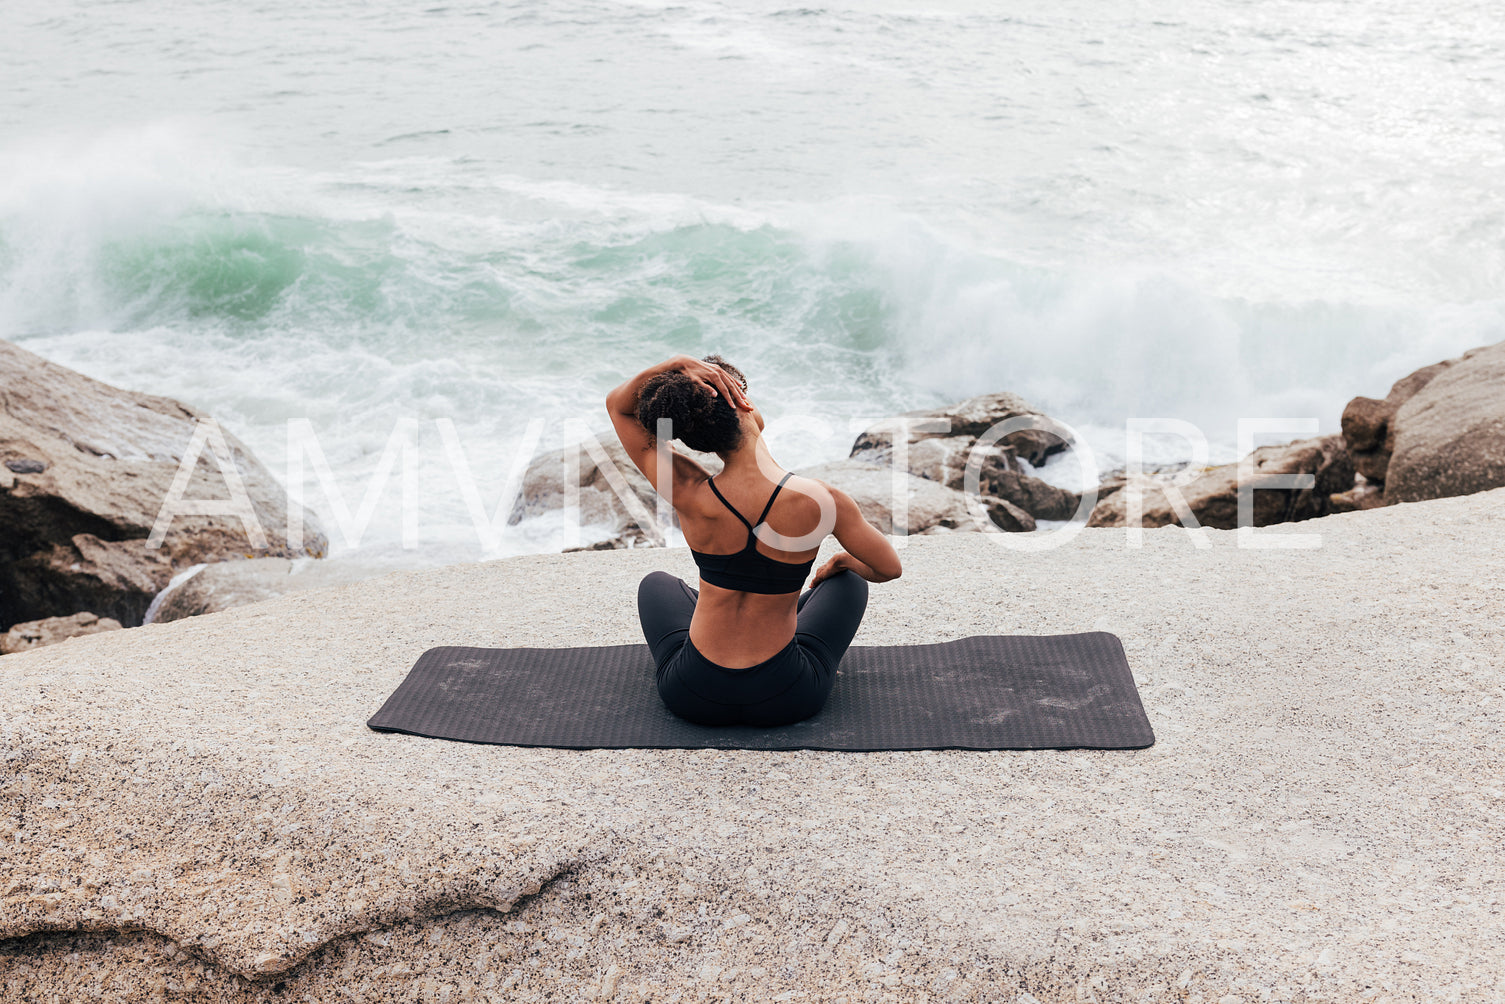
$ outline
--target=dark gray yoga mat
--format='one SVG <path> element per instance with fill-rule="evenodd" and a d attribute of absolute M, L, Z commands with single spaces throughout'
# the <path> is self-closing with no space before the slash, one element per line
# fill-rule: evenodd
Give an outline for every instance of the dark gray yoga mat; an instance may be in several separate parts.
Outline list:
<path fill-rule="evenodd" d="M 841 663 L 830 699 L 820 714 L 801 723 L 774 728 L 698 726 L 674 717 L 657 698 L 652 660 L 646 645 L 562 649 L 437 647 L 426 652 L 368 724 L 371 729 L 470 742 L 558 748 L 720 748 L 866 751 L 933 749 L 1007 750 L 1044 749 L 1140 749 L 1155 741 L 1118 637 L 1106 632 L 1051 636 L 980 636 L 931 645 L 851 648 Z"/>

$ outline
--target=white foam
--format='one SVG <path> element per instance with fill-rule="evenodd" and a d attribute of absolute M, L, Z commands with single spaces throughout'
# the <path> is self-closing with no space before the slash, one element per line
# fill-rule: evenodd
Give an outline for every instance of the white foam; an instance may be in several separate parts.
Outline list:
<path fill-rule="evenodd" d="M 1233 444 L 1240 417 L 1318 418 L 1324 432 L 1334 432 L 1344 403 L 1355 394 L 1384 394 L 1391 382 L 1418 367 L 1505 337 L 1505 299 L 1451 303 L 1254 300 L 1216 295 L 1164 270 L 1137 265 L 1071 270 L 1022 264 L 970 244 L 902 211 L 855 214 L 835 203 L 805 220 L 806 232 L 823 245 L 852 241 L 872 258 L 877 282 L 889 291 L 899 341 L 893 348 L 894 380 L 928 392 L 936 403 L 1007 388 L 1068 423 L 1095 426 L 1103 443 L 1122 436 L 1126 419 L 1160 417 L 1189 420 L 1220 448 Z"/>
<path fill-rule="evenodd" d="M 0 337 L 83 328 L 110 328 L 130 313 L 131 303 L 121 302 L 101 264 L 106 249 L 149 240 L 189 212 L 206 208 L 219 213 L 267 209 L 275 204 L 276 172 L 260 172 L 230 151 L 240 149 L 231 129 L 183 116 L 91 132 L 63 130 L 17 138 L 0 150 L 0 234 L 4 239 L 3 280 L 0 284 Z"/>

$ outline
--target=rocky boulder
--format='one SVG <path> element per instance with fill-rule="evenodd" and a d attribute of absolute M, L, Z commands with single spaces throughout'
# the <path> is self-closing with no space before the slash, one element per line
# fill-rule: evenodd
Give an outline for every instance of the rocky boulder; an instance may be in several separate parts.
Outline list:
<path fill-rule="evenodd" d="M 965 439 L 965 444 L 953 444 L 952 451 L 960 450 L 964 465 L 965 453 L 978 438 L 998 423 L 1017 418 L 1029 418 L 1047 426 L 1051 420 L 1023 399 L 1011 393 L 997 393 L 970 398 L 946 408 L 906 412 L 899 416 L 910 424 L 906 439 L 912 444 L 931 439 Z M 1070 444 L 1043 428 L 1028 428 L 1014 431 L 1000 438 L 998 445 L 1038 467 L 1050 456 L 1065 450 Z M 858 435 L 850 454 L 858 459 L 874 459 L 859 454 L 892 450 L 895 422 L 891 419 L 874 425 Z"/>
<path fill-rule="evenodd" d="M 586 445 L 582 443 L 542 453 L 533 458 L 523 475 L 523 482 L 508 519 L 509 526 L 563 508 L 569 502 L 565 493 L 572 477 L 578 492 L 581 524 L 608 523 L 621 527 L 633 520 L 620 496 L 611 486 L 608 476 Z M 633 463 L 617 439 L 603 437 L 597 442 L 622 478 L 630 495 L 652 512 L 656 497 L 654 489 Z"/>
<path fill-rule="evenodd" d="M 1034 530 L 1035 523 L 1028 513 L 1007 501 L 985 496 L 975 499 L 960 491 L 931 480 L 906 473 L 902 474 L 907 512 L 901 522 L 896 522 L 894 476 L 892 467 L 849 459 L 802 468 L 794 473 L 821 481 L 850 495 L 866 519 L 885 534 L 911 535 L 958 530 L 976 530 L 985 528 L 982 520 L 990 518 L 999 529 L 1013 532 Z"/>
<path fill-rule="evenodd" d="M 91 612 L 81 612 L 67 617 L 55 617 L 13 625 L 9 631 L 0 636 L 0 655 L 11 654 L 58 643 L 73 637 L 113 630 L 120 630 L 123 624 L 113 619 L 99 617 Z"/>
<path fill-rule="evenodd" d="M 1330 497 L 1331 512 L 1336 513 L 1367 510 L 1381 507 L 1385 505 L 1383 486 L 1369 481 L 1363 474 L 1357 474 L 1354 486 L 1345 492 L 1335 493 Z"/>
<path fill-rule="evenodd" d="M 1049 456 L 1067 448 L 1065 441 L 1041 429 L 1020 429 L 1002 437 L 996 445 L 979 445 L 980 435 L 999 422 L 1027 416 L 1049 422 L 1046 417 L 1016 395 L 1004 393 L 969 399 L 950 408 L 907 413 L 898 417 L 908 422 L 904 465 L 909 473 L 958 490 L 965 490 L 967 464 L 976 464 L 979 494 L 1006 501 L 1034 518 L 1056 520 L 1073 518 L 1081 496 L 1023 473 L 1017 459 L 1021 454 L 1037 467 Z M 857 437 L 850 459 L 886 466 L 894 463 L 894 437 L 898 424 L 892 419 L 874 425 Z"/>
<path fill-rule="evenodd" d="M 603 436 L 590 443 L 581 443 L 539 454 L 530 463 L 507 523 L 511 525 L 564 508 L 570 502 L 566 489 L 574 479 L 582 525 L 606 525 L 612 532 L 608 539 L 580 549 L 590 550 L 662 545 L 661 535 L 632 513 L 624 497 L 634 499 L 644 513 L 657 517 L 658 495 L 614 436 Z M 694 459 L 714 475 L 721 469 L 721 461 L 715 455 L 692 452 L 680 446 L 675 450 Z M 609 461 L 612 470 L 606 471 L 596 455 L 598 451 Z M 670 512 L 671 525 L 678 525 Z"/>
<path fill-rule="evenodd" d="M 1361 396 L 1353 399 L 1346 405 L 1341 417 L 1342 432 L 1357 472 L 1368 479 L 1378 482 L 1383 480 L 1390 456 L 1387 446 L 1389 422 L 1399 406 L 1391 401 Z"/>
<path fill-rule="evenodd" d="M 949 436 L 918 438 L 912 433 L 907 444 L 905 460 L 908 473 L 961 490 L 967 466 L 977 440 L 975 436 Z M 864 433 L 850 454 L 850 459 L 890 467 L 894 454 L 890 434 L 879 426 Z M 979 478 L 988 480 L 1005 471 L 1015 472 L 1019 467 L 1013 448 L 994 446 L 977 451 Z"/>
<path fill-rule="evenodd" d="M 286 493 L 281 485 L 232 434 L 219 430 L 265 540 L 258 553 L 244 521 L 233 515 L 175 515 L 159 548 L 147 548 L 147 540 L 200 421 L 213 421 L 208 414 L 171 399 L 122 390 L 84 376 L 9 343 L 0 340 L 0 627 L 68 611 L 90 610 L 130 625 L 139 623 L 154 595 L 166 585 L 175 570 L 197 563 L 264 555 L 294 555 L 286 540 Z M 179 497 L 185 500 L 217 500 L 232 497 L 211 448 L 205 448 Z M 311 515 L 305 515 L 304 544 L 296 553 L 322 557 L 328 543 Z"/>
<path fill-rule="evenodd" d="M 1002 471 L 981 482 L 981 489 L 985 495 L 1005 500 L 1035 518 L 1050 520 L 1069 520 L 1075 517 L 1081 501 L 1080 495 L 1018 471 Z"/>
<path fill-rule="evenodd" d="M 995 394 L 970 399 L 950 408 L 906 413 L 911 426 L 907 440 L 910 513 L 904 525 L 894 532 L 892 508 L 893 421 L 876 424 L 858 437 L 850 458 L 797 472 L 825 480 L 853 495 L 873 523 L 888 532 L 916 534 L 954 529 L 979 529 L 978 519 L 989 519 L 1001 530 L 1026 531 L 1035 529 L 1037 519 L 1068 519 L 1075 513 L 1081 497 L 1023 473 L 1016 457 L 1021 451 L 1035 463 L 1067 447 L 1055 435 L 1036 429 L 1017 430 L 991 446 L 978 447 L 979 435 L 1009 418 L 1030 417 L 1049 424 L 1050 419 L 1013 394 Z M 658 496 L 615 437 L 604 437 L 540 454 L 530 462 L 508 521 L 512 525 L 564 508 L 568 501 L 567 486 L 576 489 L 582 525 L 605 526 L 607 538 L 572 550 L 602 550 L 651 546 L 663 542 L 656 528 L 644 524 L 641 514 L 657 515 Z M 975 452 L 979 466 L 978 495 L 970 504 L 964 492 L 966 465 Z M 722 467 L 718 457 L 675 447 L 714 474 Z M 927 432 L 922 423 L 941 419 L 949 423 L 950 432 Z"/>
<path fill-rule="evenodd" d="M 1392 447 L 1384 489 L 1386 504 L 1471 494 L 1505 485 L 1505 342 L 1472 351 L 1439 372 L 1399 407 L 1389 424 Z"/>
<path fill-rule="evenodd" d="M 1170 482 L 1182 479 L 1182 472 L 1191 466 L 1190 462 L 1178 462 L 1142 469 L 1138 474 L 1137 478 L 1149 481 Z M 1097 498 L 1099 502 L 1124 488 L 1131 480 L 1126 468 L 1117 468 L 1103 475 L 1097 488 Z"/>
<path fill-rule="evenodd" d="M 1253 466 L 1253 526 L 1262 526 L 1313 518 L 1333 512 L 1332 495 L 1350 489 L 1356 479 L 1341 436 L 1335 435 L 1258 448 L 1245 461 Z M 1163 477 L 1140 475 L 1143 504 L 1142 526 L 1153 527 L 1182 524 L 1168 493 L 1179 491 L 1199 525 L 1229 530 L 1238 526 L 1238 493 L 1242 463 L 1207 468 L 1189 483 L 1175 488 Z M 1123 526 L 1128 524 L 1128 491 L 1120 484 L 1097 503 L 1087 525 L 1091 526 Z M 1316 483 L 1309 489 L 1261 486 L 1278 476 L 1312 474 Z"/>
<path fill-rule="evenodd" d="M 1431 382 L 1434 378 L 1454 364 L 1456 360 L 1448 360 L 1422 368 L 1396 382 L 1385 399 L 1356 397 L 1347 404 L 1341 418 L 1342 434 L 1356 471 L 1371 482 L 1378 484 L 1385 481 L 1395 441 L 1391 423 L 1399 408 Z"/>

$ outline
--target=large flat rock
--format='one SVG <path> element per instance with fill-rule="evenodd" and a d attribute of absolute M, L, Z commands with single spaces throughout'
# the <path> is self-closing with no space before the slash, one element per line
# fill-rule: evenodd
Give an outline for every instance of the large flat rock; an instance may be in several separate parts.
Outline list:
<path fill-rule="evenodd" d="M 1213 547 L 1197 550 L 1178 527 L 1150 530 L 1137 550 L 1119 529 L 1090 529 L 1058 549 L 1024 553 L 1009 544 L 1028 535 L 952 535 L 908 540 L 905 577 L 875 589 L 858 644 L 929 642 L 980 634 L 1112 630 L 1123 638 L 1159 743 L 1142 752 L 888 753 L 534 750 L 461 744 L 370 732 L 364 724 L 424 649 L 438 645 L 597 645 L 635 640 L 634 583 L 653 568 L 690 573 L 687 551 L 655 549 L 534 557 L 401 574 L 0 658 L 0 939 L 0 999 L 380 1001 L 649 1000 L 1307 1001 L 1498 1000 L 1505 994 L 1505 770 L 1505 490 L 1272 527 L 1258 536 L 1320 533 L 1318 549 L 1240 550 L 1234 531 L 1208 531 Z"/>

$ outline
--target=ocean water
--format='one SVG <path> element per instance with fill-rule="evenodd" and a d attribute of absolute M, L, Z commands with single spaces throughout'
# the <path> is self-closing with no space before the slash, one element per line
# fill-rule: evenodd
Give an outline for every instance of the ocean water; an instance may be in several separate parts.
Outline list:
<path fill-rule="evenodd" d="M 1014 390 L 1081 432 L 1101 470 L 1123 461 L 1127 418 L 1175 418 L 1198 426 L 1217 460 L 1235 456 L 1238 418 L 1314 419 L 1328 432 L 1351 395 L 1380 395 L 1405 372 L 1505 335 L 1505 12 L 1495 2 L 1367 0 L 973 3 L 466 2 L 371 0 L 6 0 L 0 21 L 0 336 L 100 379 L 208 408 L 277 472 L 286 471 L 289 421 L 304 421 L 354 514 L 395 430 L 406 429 L 415 468 L 417 549 L 404 548 L 397 476 L 367 502 L 368 525 L 339 529 L 311 464 L 303 481 L 340 554 L 424 564 L 559 547 L 565 521 L 511 527 L 484 546 L 474 518 L 500 507 L 520 458 L 608 426 L 600 400 L 624 376 L 673 352 L 720 352 L 745 369 L 787 467 L 845 456 L 856 427 L 885 415 L 995 390 Z M 1152 460 L 1187 455 L 1185 442 L 1151 441 Z"/>

